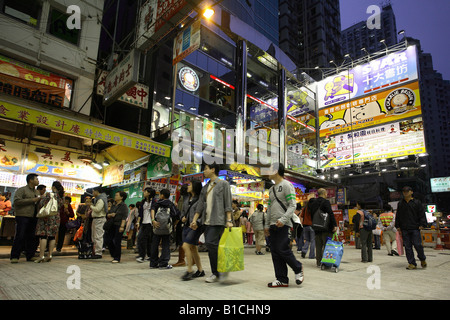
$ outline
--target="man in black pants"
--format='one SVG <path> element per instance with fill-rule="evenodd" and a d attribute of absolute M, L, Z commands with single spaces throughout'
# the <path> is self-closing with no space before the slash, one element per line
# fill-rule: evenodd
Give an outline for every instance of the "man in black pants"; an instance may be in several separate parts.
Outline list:
<path fill-rule="evenodd" d="M 292 183 L 284 179 L 284 166 L 280 163 L 272 166 L 272 173 L 268 177 L 276 183 L 269 189 L 269 204 L 265 221 L 265 232 L 266 236 L 270 236 L 272 259 L 275 272 L 276 280 L 268 284 L 268 287 L 288 287 L 289 278 L 287 265 L 294 271 L 296 284 L 299 285 L 303 282 L 304 277 L 302 264 L 296 259 L 289 245 L 290 243 L 288 232 L 293 225 L 292 220 L 296 206 L 295 190 Z"/>
<path fill-rule="evenodd" d="M 405 251 L 408 263 L 408 267 L 405 269 L 412 270 L 418 268 L 414 257 L 413 246 L 416 249 L 418 257 L 421 262 L 422 269 L 427 267 L 426 258 L 422 242 L 420 230 L 427 226 L 425 211 L 423 206 L 420 200 L 413 198 L 413 191 L 411 187 L 405 186 L 402 190 L 403 198 L 398 204 L 395 222 L 395 226 L 402 234 Z"/>

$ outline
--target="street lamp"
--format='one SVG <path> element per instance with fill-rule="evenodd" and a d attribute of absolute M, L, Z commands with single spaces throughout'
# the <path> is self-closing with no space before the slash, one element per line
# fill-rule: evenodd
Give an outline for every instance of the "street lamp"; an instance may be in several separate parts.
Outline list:
<path fill-rule="evenodd" d="M 206 8 L 203 13 L 203 15 L 206 19 L 210 19 L 214 14 L 215 12 L 214 10 L 210 8 Z"/>
<path fill-rule="evenodd" d="M 329 63 L 335 65 L 336 69 L 336 73 L 340 72 L 339 71 L 339 69 L 338 65 L 333 61 L 335 60 L 330 60 Z"/>
<path fill-rule="evenodd" d="M 406 36 L 405 30 L 400 30 L 398 33 L 398 35 L 403 35 L 403 38 L 405 42 L 405 45 L 407 48 L 408 44 Z"/>
<path fill-rule="evenodd" d="M 370 61 L 370 54 L 364 46 L 362 49 L 361 47 L 361 51 L 363 51 L 367 53 L 367 58 L 369 63 Z"/>
<path fill-rule="evenodd" d="M 344 57 L 347 58 L 349 58 L 351 61 L 352 68 L 353 68 L 353 64 L 354 62 L 350 55 L 350 54 L 347 53 L 347 55 L 346 53 Z"/>
<path fill-rule="evenodd" d="M 388 53 L 388 47 L 385 42 L 385 39 L 383 39 L 378 42 L 383 43 L 386 49 L 386 56 Z"/>
<path fill-rule="evenodd" d="M 313 69 L 318 70 L 320 70 L 322 74 L 322 81 L 324 78 L 324 73 L 322 69 L 318 66 L 317 66 Z"/>

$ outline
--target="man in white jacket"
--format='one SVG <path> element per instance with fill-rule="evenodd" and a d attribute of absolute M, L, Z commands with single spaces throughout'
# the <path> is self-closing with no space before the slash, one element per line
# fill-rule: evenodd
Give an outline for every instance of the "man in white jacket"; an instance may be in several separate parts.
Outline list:
<path fill-rule="evenodd" d="M 95 187 L 93 190 L 93 196 L 95 197 L 93 205 L 91 205 L 93 222 L 92 223 L 92 240 L 94 244 L 94 254 L 91 259 L 101 259 L 102 257 L 103 242 L 104 232 L 103 226 L 106 221 L 106 215 L 108 210 L 107 201 L 107 197 L 102 188 L 100 187 Z"/>

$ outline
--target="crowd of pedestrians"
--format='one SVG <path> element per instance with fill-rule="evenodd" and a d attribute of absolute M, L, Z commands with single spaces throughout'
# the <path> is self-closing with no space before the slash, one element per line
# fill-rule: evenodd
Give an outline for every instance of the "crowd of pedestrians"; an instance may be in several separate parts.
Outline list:
<path fill-rule="evenodd" d="M 203 187 L 200 181 L 192 181 L 185 185 L 173 203 L 170 199 L 171 195 L 168 189 L 159 190 L 159 194 L 152 188 L 145 188 L 142 201 L 130 205 L 124 204 L 128 194 L 122 191 L 116 192 L 113 199 L 109 199 L 102 187 L 94 188 L 92 194 L 85 194 L 83 203 L 78 207 L 75 227 L 79 228 L 76 235 L 80 259 L 102 259 L 104 251 L 108 250 L 114 263 L 121 263 L 122 241 L 126 237 L 127 249 L 136 248 L 136 263 L 148 262 L 151 269 L 171 269 L 175 267 L 186 266 L 186 271 L 180 279 L 185 281 L 205 277 L 206 282 L 213 283 L 227 278 L 228 274 L 218 272 L 218 249 L 220 240 L 225 228 L 241 227 L 244 234 L 243 241 L 250 245 L 255 244 L 255 255 L 265 255 L 262 251 L 264 244 L 271 253 L 275 280 L 268 283 L 268 288 L 289 286 L 288 267 L 294 271 L 296 284 L 300 285 L 304 279 L 303 265 L 292 252 L 292 240 L 296 242 L 297 252 L 303 258 L 315 259 L 319 268 L 327 241 L 337 230 L 337 224 L 325 189 L 318 189 L 318 198 L 310 197 L 304 205 L 297 204 L 294 187 L 284 176 L 284 166 L 280 164 L 273 165 L 269 177 L 275 184 L 269 189 L 269 201 L 266 209 L 259 203 L 249 218 L 246 210 L 241 212 L 238 201 L 233 200 L 229 183 L 218 178 L 219 164 L 205 165 L 204 176 L 208 181 Z M 15 212 L 16 230 L 10 257 L 11 263 L 18 263 L 21 253 L 25 253 L 25 259 L 36 263 L 51 262 L 53 250 L 61 251 L 68 226 L 74 216 L 70 197 L 65 196 L 64 188 L 59 181 L 54 181 L 48 193 L 36 174 L 30 174 L 26 177 L 27 185 L 17 190 L 14 195 L 13 207 Z M 402 189 L 403 196 L 394 215 L 391 205 L 386 204 L 377 220 L 388 255 L 398 255 L 398 246 L 399 233 L 404 246 L 409 269 L 415 269 L 417 265 L 413 251 L 414 247 L 423 268 L 427 265 L 420 234 L 420 230 L 427 225 L 422 203 L 413 197 L 413 191 L 409 186 Z M 367 217 L 366 204 L 358 199 L 356 203 L 356 214 L 353 219 L 355 236 L 360 240 L 361 262 L 373 262 L 374 231 L 364 228 Z M 202 235 L 208 252 L 210 274 L 207 278 L 198 247 Z M 317 229 L 313 222 L 318 212 L 329 214 L 329 220 L 326 229 Z M 178 262 L 172 266 L 169 262 L 171 257 L 170 243 L 175 242 L 178 252 Z M 50 205 L 58 207 L 55 212 L 47 216 L 40 216 Z M 11 204 L 2 206 L 0 213 L 11 210 Z M 39 247 L 39 257 L 34 256 Z"/>

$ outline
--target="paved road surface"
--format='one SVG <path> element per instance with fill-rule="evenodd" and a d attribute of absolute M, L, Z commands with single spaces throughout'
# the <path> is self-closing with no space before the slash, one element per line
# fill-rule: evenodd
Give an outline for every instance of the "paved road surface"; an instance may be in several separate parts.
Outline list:
<path fill-rule="evenodd" d="M 9 259 L 0 259 L 0 300 L 7 300 L 137 300 L 217 300 L 228 301 L 251 300 L 307 300 L 330 299 L 361 300 L 427 300 L 450 299 L 450 250 L 438 251 L 425 247 L 428 265 L 427 269 L 406 270 L 407 263 L 405 256 L 397 257 L 387 256 L 385 249 L 374 250 L 374 263 L 360 263 L 360 250 L 345 246 L 343 261 L 338 273 L 327 270 L 321 270 L 315 266 L 315 260 L 303 259 L 297 254 L 298 259 L 304 264 L 305 281 L 300 287 L 295 284 L 293 271 L 289 269 L 291 280 L 290 288 L 268 288 L 267 283 L 275 279 L 270 253 L 263 256 L 255 256 L 253 248 L 245 248 L 245 271 L 230 273 L 228 280 L 223 283 L 208 284 L 201 278 L 186 282 L 179 280 L 186 269 L 182 267 L 167 270 L 149 269 L 148 263 L 137 263 L 134 259 L 136 255 L 129 250 L 124 250 L 121 264 L 112 264 L 108 253 L 102 260 L 78 260 L 76 256 L 64 256 L 54 257 L 50 263 L 35 264 L 21 259 L 18 264 L 11 264 Z M 208 276 L 210 271 L 207 253 L 199 253 Z M 75 277 L 80 274 L 79 290 Z M 172 254 L 171 263 L 175 263 L 177 256 Z"/>

